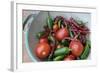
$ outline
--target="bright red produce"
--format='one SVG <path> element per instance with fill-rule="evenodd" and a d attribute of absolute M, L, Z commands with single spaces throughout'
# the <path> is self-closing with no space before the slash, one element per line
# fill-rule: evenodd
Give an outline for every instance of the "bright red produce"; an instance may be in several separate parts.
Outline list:
<path fill-rule="evenodd" d="M 40 59 L 44 59 L 50 54 L 51 48 L 50 50 L 50 45 L 46 43 L 40 43 L 36 46 L 35 50 L 36 56 Z"/>
<path fill-rule="evenodd" d="M 80 56 L 83 50 L 83 46 L 81 42 L 78 40 L 72 40 L 69 46 L 70 49 L 72 49 L 72 54 L 76 56 L 76 57 Z"/>
<path fill-rule="evenodd" d="M 46 38 L 40 38 L 39 43 L 48 43 L 48 39 Z"/>
<path fill-rule="evenodd" d="M 63 28 L 59 29 L 56 33 L 56 39 L 60 41 L 64 39 L 66 37 L 68 37 L 69 33 L 68 34 L 68 29 L 66 28 Z"/>
<path fill-rule="evenodd" d="M 71 60 L 75 60 L 75 56 L 73 55 L 69 55 L 65 57 L 64 60 L 64 61 Z"/>

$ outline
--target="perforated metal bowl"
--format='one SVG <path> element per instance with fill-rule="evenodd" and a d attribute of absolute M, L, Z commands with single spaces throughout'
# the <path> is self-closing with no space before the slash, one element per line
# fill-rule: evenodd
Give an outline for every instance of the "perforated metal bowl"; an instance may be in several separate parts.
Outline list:
<path fill-rule="evenodd" d="M 34 50 L 35 47 L 38 41 L 36 37 L 36 34 L 42 30 L 43 30 L 43 25 L 47 24 L 46 23 L 46 19 L 48 15 L 48 12 L 46 11 L 38 11 L 38 13 L 34 14 L 30 14 L 32 15 L 28 16 L 26 20 L 28 21 L 24 22 L 24 27 L 23 27 L 25 34 L 25 43 L 26 49 L 30 58 L 33 62 L 36 62 L 40 60 L 36 57 Z M 57 16 L 63 16 L 65 18 L 74 17 L 72 18 L 78 19 L 76 18 L 80 19 L 85 22 L 88 22 L 86 26 L 90 28 L 91 20 L 91 14 L 87 13 L 83 13 L 69 12 L 55 12 L 51 11 L 49 12 L 52 18 L 56 17 Z M 90 59 L 90 55 L 89 58 L 87 59 Z M 33 12 L 35 12 L 34 10 Z"/>

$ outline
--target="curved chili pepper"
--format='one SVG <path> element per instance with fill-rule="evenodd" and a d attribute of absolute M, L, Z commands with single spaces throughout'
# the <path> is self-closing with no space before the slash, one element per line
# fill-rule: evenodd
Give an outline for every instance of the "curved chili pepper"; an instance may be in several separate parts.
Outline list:
<path fill-rule="evenodd" d="M 90 30 L 87 28 L 82 28 L 77 24 L 73 18 L 70 18 L 70 23 L 77 27 L 79 29 L 84 31 L 85 30 Z"/>

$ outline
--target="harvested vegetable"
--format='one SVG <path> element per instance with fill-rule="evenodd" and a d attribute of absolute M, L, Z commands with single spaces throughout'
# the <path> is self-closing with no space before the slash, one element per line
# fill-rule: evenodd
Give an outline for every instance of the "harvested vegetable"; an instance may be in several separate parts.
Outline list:
<path fill-rule="evenodd" d="M 46 38 L 40 38 L 39 43 L 48 43 L 48 39 Z"/>
<path fill-rule="evenodd" d="M 59 41 L 63 40 L 66 36 L 67 38 L 69 34 L 68 31 L 68 29 L 64 28 L 62 28 L 58 30 L 55 35 L 56 35 L 56 39 Z"/>
<path fill-rule="evenodd" d="M 90 50 L 90 42 L 87 40 L 84 50 L 80 57 L 80 59 L 85 59 L 89 56 Z"/>
<path fill-rule="evenodd" d="M 72 50 L 67 47 L 62 47 L 64 48 L 58 48 L 56 51 L 55 49 L 54 56 L 65 55 L 67 54 Z"/>
<path fill-rule="evenodd" d="M 82 44 L 79 40 L 72 40 L 69 46 L 72 50 L 72 54 L 76 56 L 77 57 L 79 57 L 83 51 L 84 48 Z"/>
<path fill-rule="evenodd" d="M 46 21 L 47 23 L 47 25 L 43 26 L 44 30 L 38 33 L 37 34 L 37 35 L 39 42 L 37 45 L 35 49 L 35 53 L 38 59 L 40 59 L 42 61 L 63 61 L 74 60 L 87 59 L 87 57 L 88 57 L 90 53 L 91 45 L 89 41 L 90 41 L 89 38 L 90 32 L 89 28 L 85 25 L 86 23 L 84 21 L 80 20 L 75 20 L 75 19 L 71 17 L 72 18 L 65 19 L 65 18 L 61 16 L 57 16 L 53 19 L 50 15 L 48 11 L 48 17 Z"/>
<path fill-rule="evenodd" d="M 36 36 L 36 38 L 37 36 L 39 40 L 45 33 L 46 32 L 38 32 Z"/>
<path fill-rule="evenodd" d="M 47 24 L 50 30 L 51 28 L 52 30 L 53 25 L 53 21 L 51 17 L 50 16 L 49 11 L 48 13 Z"/>
<path fill-rule="evenodd" d="M 64 59 L 64 61 L 73 60 L 75 60 L 75 56 L 71 54 L 71 55 L 66 56 Z"/>
<path fill-rule="evenodd" d="M 40 59 L 44 59 L 50 54 L 51 48 L 50 50 L 50 45 L 46 43 L 40 43 L 36 46 L 35 50 L 36 56 Z"/>
<path fill-rule="evenodd" d="M 63 60 L 64 56 L 65 55 L 61 55 L 56 57 L 52 60 L 55 61 L 59 61 Z"/>
<path fill-rule="evenodd" d="M 53 27 L 53 31 L 56 32 L 57 32 L 59 28 L 57 24 L 54 24 Z"/>

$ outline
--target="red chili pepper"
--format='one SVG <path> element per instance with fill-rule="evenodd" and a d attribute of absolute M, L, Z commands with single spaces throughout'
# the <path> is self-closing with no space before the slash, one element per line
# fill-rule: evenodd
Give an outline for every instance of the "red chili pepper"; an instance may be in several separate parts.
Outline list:
<path fill-rule="evenodd" d="M 73 18 L 70 18 L 70 23 L 77 27 L 79 29 L 84 31 L 85 30 L 89 30 L 89 29 L 85 27 L 83 28 L 81 28 Z"/>

